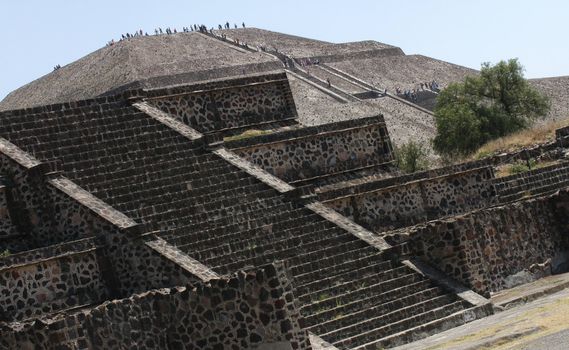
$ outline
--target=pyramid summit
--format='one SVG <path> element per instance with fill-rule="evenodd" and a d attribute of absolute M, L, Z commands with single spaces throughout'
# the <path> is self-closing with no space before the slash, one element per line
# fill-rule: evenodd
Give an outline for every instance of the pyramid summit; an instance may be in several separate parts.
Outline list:
<path fill-rule="evenodd" d="M 395 147 L 413 139 L 429 143 L 436 131 L 432 112 L 440 89 L 477 71 L 421 55 L 406 55 L 400 48 L 373 41 L 335 44 L 252 28 L 132 37 L 109 45 L 12 92 L 0 105 L 0 348 L 77 349 L 371 349 L 395 347 L 489 316 L 496 311 L 494 294 L 568 269 L 569 164 L 566 160 L 569 128 L 558 128 L 555 140 L 528 149 L 404 175 L 395 165 Z M 556 100 L 556 114 L 564 111 L 564 77 L 533 81 Z M 506 176 L 497 175 L 502 168 L 532 159 L 546 160 L 545 166 Z"/>

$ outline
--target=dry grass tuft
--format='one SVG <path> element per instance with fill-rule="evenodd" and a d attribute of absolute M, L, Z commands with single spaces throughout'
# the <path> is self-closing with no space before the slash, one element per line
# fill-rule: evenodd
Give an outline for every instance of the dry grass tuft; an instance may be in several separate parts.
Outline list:
<path fill-rule="evenodd" d="M 249 129 L 251 130 L 247 130 L 240 134 L 232 136 L 226 137 L 224 139 L 225 142 L 239 140 L 253 137 L 268 134 L 273 133 L 273 130 L 265 130 Z"/>
<path fill-rule="evenodd" d="M 488 142 L 477 150 L 471 157 L 473 159 L 481 159 L 496 154 L 512 152 L 526 147 L 544 143 L 555 140 L 555 130 L 562 127 L 569 125 L 569 119 L 564 120 L 541 122 L 536 124 L 532 127 L 504 137 Z"/>

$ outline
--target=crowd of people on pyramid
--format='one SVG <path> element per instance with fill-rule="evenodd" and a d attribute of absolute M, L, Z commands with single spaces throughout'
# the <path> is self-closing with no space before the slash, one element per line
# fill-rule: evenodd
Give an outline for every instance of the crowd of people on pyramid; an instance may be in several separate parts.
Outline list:
<path fill-rule="evenodd" d="M 402 90 L 400 87 L 396 87 L 395 90 L 396 94 L 404 97 L 404 98 L 413 102 L 417 102 L 418 96 L 419 91 L 432 90 L 430 91 L 439 92 L 440 90 L 439 85 L 435 79 L 431 82 L 421 82 L 417 88 L 411 89 Z"/>
<path fill-rule="evenodd" d="M 195 24 L 188 27 L 184 26 L 181 31 L 187 33 L 187 32 L 198 31 L 204 33 L 213 33 L 214 28 L 212 26 L 209 30 L 205 25 L 202 24 L 200 25 Z M 145 36 L 149 36 L 149 34 L 141 29 L 140 30 L 130 33 L 121 34 L 121 38 L 117 41 L 119 42 L 125 40 L 137 37 Z M 172 28 L 168 27 L 164 29 L 160 27 L 154 29 L 154 35 L 168 35 L 175 34 L 179 32 L 176 28 Z M 223 26 L 219 23 L 218 28 L 219 30 L 226 29 L 230 29 L 230 25 L 228 21 Z M 113 46 L 116 42 L 113 38 L 111 41 L 107 42 L 107 46 Z M 242 27 L 245 28 L 246 27 L 244 22 L 242 22 Z M 234 24 L 234 28 L 237 29 L 238 28 L 237 24 Z"/>

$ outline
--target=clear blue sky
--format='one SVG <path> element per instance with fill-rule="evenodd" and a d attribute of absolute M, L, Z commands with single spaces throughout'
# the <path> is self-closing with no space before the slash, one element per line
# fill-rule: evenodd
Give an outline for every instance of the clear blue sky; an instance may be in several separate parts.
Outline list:
<path fill-rule="evenodd" d="M 408 54 L 421 54 L 478 69 L 482 61 L 496 62 L 502 59 L 517 57 L 525 67 L 527 78 L 569 75 L 569 0 L 483 0 L 479 1 L 445 0 L 338 1 L 294 0 L 268 1 L 226 1 L 204 0 L 193 1 L 101 0 L 16 0 L 3 2 L 0 14 L 1 49 L 0 54 L 0 98 L 20 86 L 50 72 L 55 64 L 65 65 L 99 48 L 112 38 L 119 38 L 121 33 L 142 29 L 151 33 L 155 27 L 180 27 L 199 22 L 211 26 L 228 21 L 271 30 L 334 42 L 365 40 L 376 40 L 401 47 Z"/>

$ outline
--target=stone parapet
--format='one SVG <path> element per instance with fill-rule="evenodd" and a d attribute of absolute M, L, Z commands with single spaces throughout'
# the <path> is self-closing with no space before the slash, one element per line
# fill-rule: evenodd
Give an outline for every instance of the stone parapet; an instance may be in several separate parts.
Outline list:
<path fill-rule="evenodd" d="M 288 182 L 311 179 L 319 177 L 388 163 L 393 160 L 388 132 L 381 115 L 364 119 L 296 129 L 269 134 L 246 139 L 226 142 L 226 147 L 232 148 L 234 152 L 253 164 L 260 166 L 268 172 Z"/>
<path fill-rule="evenodd" d="M 538 278 L 553 272 L 560 272 L 566 269 L 566 258 L 569 247 L 569 241 L 562 228 L 567 226 L 568 191 L 564 190 L 553 195 L 486 209 L 477 210 L 464 215 L 442 220 L 433 221 L 390 233 L 385 238 L 393 244 L 406 242 L 412 254 L 479 293 L 486 296 L 490 293 Z"/>
<path fill-rule="evenodd" d="M 191 287 L 180 287 L 150 291 L 127 298 L 105 303 L 92 309 L 50 320 L 19 324 L 0 324 L 2 335 L 0 347 L 19 348 L 26 342 L 39 348 L 48 347 L 57 339 L 59 344 L 68 343 L 91 349 L 125 347 L 141 349 L 170 348 L 193 349 L 229 349 L 233 348 L 248 349 L 292 349 L 311 350 L 308 334 L 301 326 L 302 319 L 296 306 L 289 275 L 283 263 L 276 263 L 244 272 L 239 272 L 227 278 L 216 279 Z"/>
<path fill-rule="evenodd" d="M 496 192 L 492 180 L 494 176 L 492 168 L 485 167 L 447 175 L 408 182 L 404 184 L 388 187 L 380 188 L 365 192 L 358 192 L 341 197 L 325 200 L 324 204 L 367 228 L 376 232 L 381 232 L 447 216 L 455 215 L 491 205 L 496 202 Z M 366 186 L 356 186 L 356 189 L 360 189 Z"/>

